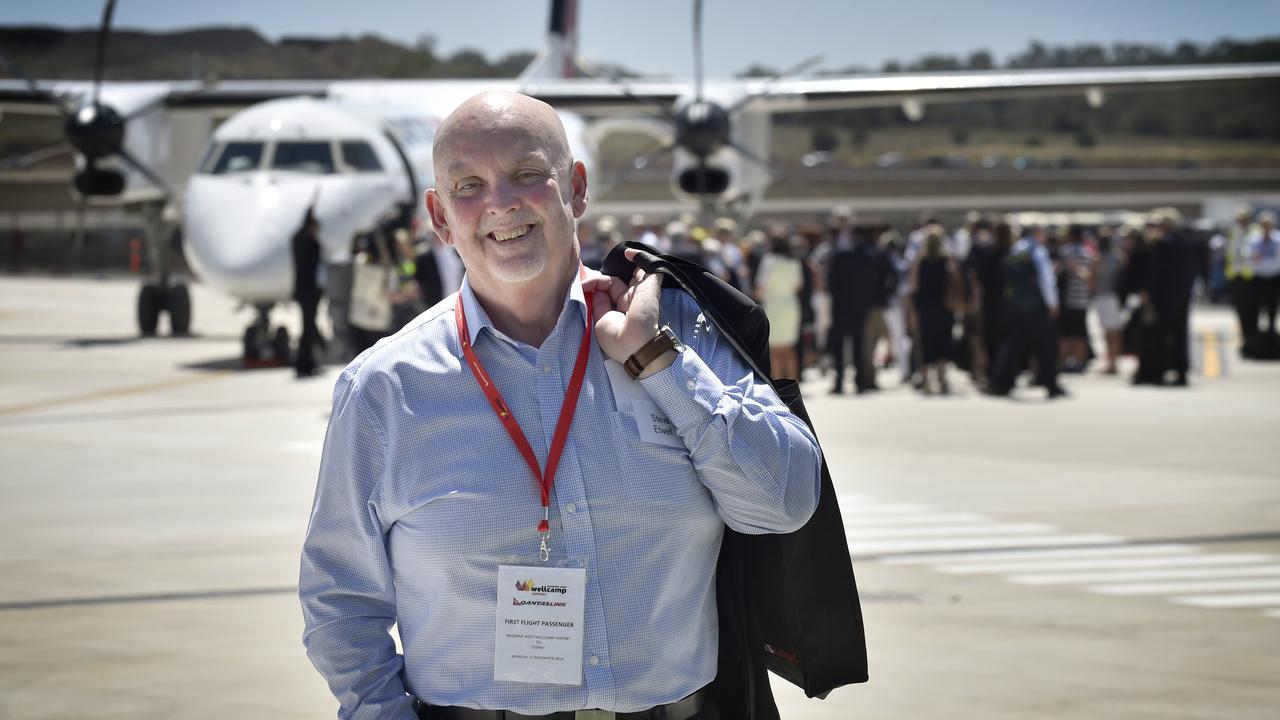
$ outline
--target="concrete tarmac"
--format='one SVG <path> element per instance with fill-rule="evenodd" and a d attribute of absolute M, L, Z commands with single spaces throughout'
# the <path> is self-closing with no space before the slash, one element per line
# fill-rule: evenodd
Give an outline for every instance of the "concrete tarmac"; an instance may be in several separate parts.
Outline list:
<path fill-rule="evenodd" d="M 1189 389 L 1131 388 L 1121 379 L 1092 374 L 1065 378 L 1071 399 L 1046 403 L 1041 391 L 1021 390 L 1013 401 L 980 397 L 957 372 L 952 397 L 923 397 L 884 376 L 886 391 L 872 396 L 827 396 L 827 382 L 815 374 L 806 385 L 807 399 L 841 496 L 867 624 L 872 682 L 837 690 L 825 701 L 810 700 L 782 681 L 773 682 L 784 718 L 1273 718 L 1280 701 L 1280 365 L 1240 362 L 1229 349 L 1230 313 L 1209 308 L 1194 315 L 1199 373 Z M 313 718 L 334 716 L 337 704 L 304 655 L 295 582 L 336 368 L 303 382 L 286 369 L 239 370 L 240 334 L 251 315 L 214 291 L 193 287 L 195 337 L 139 339 L 134 324 L 135 280 L 8 277 L 0 282 L 0 718 Z"/>

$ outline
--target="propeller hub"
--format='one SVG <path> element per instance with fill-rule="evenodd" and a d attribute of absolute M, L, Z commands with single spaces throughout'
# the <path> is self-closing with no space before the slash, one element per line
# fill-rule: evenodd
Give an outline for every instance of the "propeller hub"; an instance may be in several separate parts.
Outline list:
<path fill-rule="evenodd" d="M 704 100 L 697 100 L 683 107 L 676 115 L 676 144 L 699 158 L 705 158 L 729 143 L 731 128 L 730 113 L 716 103 Z"/>
<path fill-rule="evenodd" d="M 125 125 L 124 120 L 114 109 L 107 105 L 92 102 L 83 106 L 76 112 L 68 116 L 65 122 L 65 132 L 71 144 L 89 160 L 105 157 L 119 151 L 123 142 Z"/>

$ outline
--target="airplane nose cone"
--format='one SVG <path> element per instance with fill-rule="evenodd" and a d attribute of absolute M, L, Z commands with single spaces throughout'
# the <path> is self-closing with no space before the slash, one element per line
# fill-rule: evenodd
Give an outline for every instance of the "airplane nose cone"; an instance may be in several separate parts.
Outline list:
<path fill-rule="evenodd" d="M 289 299 L 293 282 L 291 248 L 291 239 L 301 226 L 303 217 L 314 199 L 314 188 L 304 184 L 276 184 L 265 177 L 235 177 L 193 176 L 189 182 L 184 202 L 184 225 L 185 249 L 189 263 L 203 279 L 236 297 L 251 302 L 270 302 Z"/>

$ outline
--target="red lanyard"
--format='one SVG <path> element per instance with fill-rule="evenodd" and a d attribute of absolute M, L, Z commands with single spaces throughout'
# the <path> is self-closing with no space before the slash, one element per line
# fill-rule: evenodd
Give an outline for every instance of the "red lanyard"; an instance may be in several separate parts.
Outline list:
<path fill-rule="evenodd" d="M 548 453 L 545 473 L 540 467 L 535 454 L 504 400 L 472 348 L 461 293 L 455 301 L 455 315 L 461 346 L 471 371 L 504 427 L 531 470 L 540 488 L 543 517 L 537 527 L 541 538 L 540 557 L 544 562 L 548 559 L 549 517 L 550 492 L 573 418 L 589 359 L 593 317 L 589 303 L 586 310 L 586 323 L 579 350 Z M 580 267 L 580 280 L 585 276 L 585 268 Z"/>

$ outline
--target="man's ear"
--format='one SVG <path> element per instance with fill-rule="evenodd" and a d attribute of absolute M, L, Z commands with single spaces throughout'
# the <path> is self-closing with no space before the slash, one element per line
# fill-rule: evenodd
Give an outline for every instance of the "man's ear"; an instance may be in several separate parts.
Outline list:
<path fill-rule="evenodd" d="M 581 218 L 586 210 L 588 198 L 588 185 L 585 166 L 580 160 L 573 163 L 571 181 L 572 191 L 571 206 L 575 218 Z"/>
<path fill-rule="evenodd" d="M 428 215 L 436 233 L 444 245 L 449 246 L 453 244 L 450 230 L 443 206 L 443 200 L 435 188 L 428 188 L 425 193 L 425 202 Z"/>

